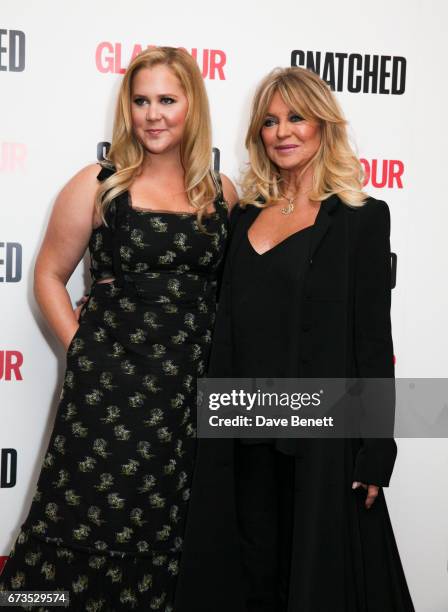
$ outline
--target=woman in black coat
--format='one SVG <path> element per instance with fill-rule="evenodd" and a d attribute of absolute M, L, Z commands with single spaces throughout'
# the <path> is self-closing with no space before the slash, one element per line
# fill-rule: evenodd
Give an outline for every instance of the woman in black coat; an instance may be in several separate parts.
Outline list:
<path fill-rule="evenodd" d="M 390 221 L 388 205 L 363 194 L 361 166 L 348 144 L 345 120 L 330 89 L 316 75 L 298 67 L 272 71 L 261 83 L 254 100 L 246 143 L 249 153 L 249 169 L 244 178 L 242 205 L 232 211 L 232 234 L 224 272 L 208 377 L 394 378 L 394 365 L 390 318 L 391 286 L 390 243 Z M 176 612 L 391 612 L 410 612 L 414 610 L 403 572 L 382 488 L 388 486 L 397 454 L 394 439 L 301 439 L 295 440 L 200 440 L 178 587 Z"/>

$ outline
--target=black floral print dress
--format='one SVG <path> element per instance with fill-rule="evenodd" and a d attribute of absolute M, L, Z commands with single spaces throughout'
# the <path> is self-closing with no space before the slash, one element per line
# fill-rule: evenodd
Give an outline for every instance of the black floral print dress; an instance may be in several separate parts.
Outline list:
<path fill-rule="evenodd" d="M 80 325 L 67 351 L 67 367 L 54 427 L 29 515 L 21 529 L 0 580 L 0 590 L 69 590 L 71 610 L 87 611 L 142 610 L 172 611 L 196 448 L 195 413 L 196 377 L 205 374 L 216 307 L 217 273 L 223 258 L 227 234 L 227 205 L 220 194 L 214 202 L 215 212 L 204 218 L 206 234 L 199 229 L 195 214 L 159 212 L 133 208 L 127 191 L 114 200 L 107 214 L 108 227 L 103 225 L 93 231 L 89 242 L 93 287 L 80 315 Z M 113 170 L 104 167 L 97 178 L 105 179 Z M 110 284 L 96 281 L 114 276 L 116 280 Z"/>

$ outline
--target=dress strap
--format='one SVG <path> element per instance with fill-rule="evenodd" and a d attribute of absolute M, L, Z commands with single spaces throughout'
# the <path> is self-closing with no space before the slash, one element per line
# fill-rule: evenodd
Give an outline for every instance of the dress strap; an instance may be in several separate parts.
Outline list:
<path fill-rule="evenodd" d="M 116 172 L 116 168 L 111 164 L 107 163 L 101 163 L 101 169 L 98 175 L 97 176 L 97 180 L 101 182 L 102 182 L 108 178 L 113 174 Z"/>

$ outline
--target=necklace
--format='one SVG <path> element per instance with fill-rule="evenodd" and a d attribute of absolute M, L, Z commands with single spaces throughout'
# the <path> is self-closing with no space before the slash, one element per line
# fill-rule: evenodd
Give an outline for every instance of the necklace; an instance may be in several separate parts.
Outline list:
<path fill-rule="evenodd" d="M 291 214 L 294 210 L 295 206 L 294 205 L 294 200 L 296 199 L 297 195 L 297 194 L 292 198 L 290 198 L 284 195 L 280 192 L 280 194 L 282 198 L 288 201 L 288 205 L 280 208 L 281 213 L 285 215 L 287 215 Z"/>

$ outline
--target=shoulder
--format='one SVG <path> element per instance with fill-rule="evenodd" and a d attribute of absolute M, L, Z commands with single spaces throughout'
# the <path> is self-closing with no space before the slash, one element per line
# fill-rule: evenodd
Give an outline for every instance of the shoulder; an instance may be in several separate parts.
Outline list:
<path fill-rule="evenodd" d="M 390 230 L 390 212 L 388 204 L 386 202 L 369 196 L 366 200 L 363 205 L 355 207 L 342 204 L 341 208 L 358 229 L 359 232 L 385 231 L 387 234 Z"/>
<path fill-rule="evenodd" d="M 247 205 L 243 207 L 237 202 L 230 211 L 229 222 L 230 233 L 233 234 L 237 226 L 240 222 L 244 223 L 243 219 L 246 214 L 248 214 L 250 210 L 254 208 L 253 206 Z M 249 220 L 250 215 L 246 218 Z"/>
<path fill-rule="evenodd" d="M 220 173 L 219 175 L 220 177 L 225 201 L 229 204 L 229 210 L 232 210 L 235 205 L 238 201 L 239 197 L 235 187 L 232 181 L 224 174 Z"/>
<path fill-rule="evenodd" d="M 389 207 L 385 201 L 374 198 L 375 197 L 368 196 L 363 204 L 359 206 L 350 206 L 344 205 L 344 208 L 355 211 L 357 215 L 358 213 L 363 219 L 367 220 L 390 217 Z"/>
<path fill-rule="evenodd" d="M 95 199 L 99 183 L 97 177 L 101 169 L 100 164 L 94 163 L 84 167 L 71 177 L 61 190 L 55 202 L 54 207 L 55 213 L 74 216 L 85 215 L 90 219 L 94 211 L 95 203 Z"/>
<path fill-rule="evenodd" d="M 380 230 L 388 233 L 390 230 L 390 212 L 389 207 L 385 201 L 379 200 L 372 197 L 368 197 L 365 203 L 361 208 L 363 212 L 363 225 L 368 232 L 375 229 Z"/>
<path fill-rule="evenodd" d="M 62 191 L 75 192 L 91 191 L 95 192 L 98 186 L 98 182 L 97 178 L 101 171 L 101 166 L 97 163 L 93 163 L 86 166 L 77 172 L 66 184 Z"/>
<path fill-rule="evenodd" d="M 365 211 L 365 215 L 372 218 L 381 217 L 385 217 L 390 216 L 389 208 L 386 202 L 369 196 L 366 200 L 363 206 L 360 207 L 360 209 Z"/>

